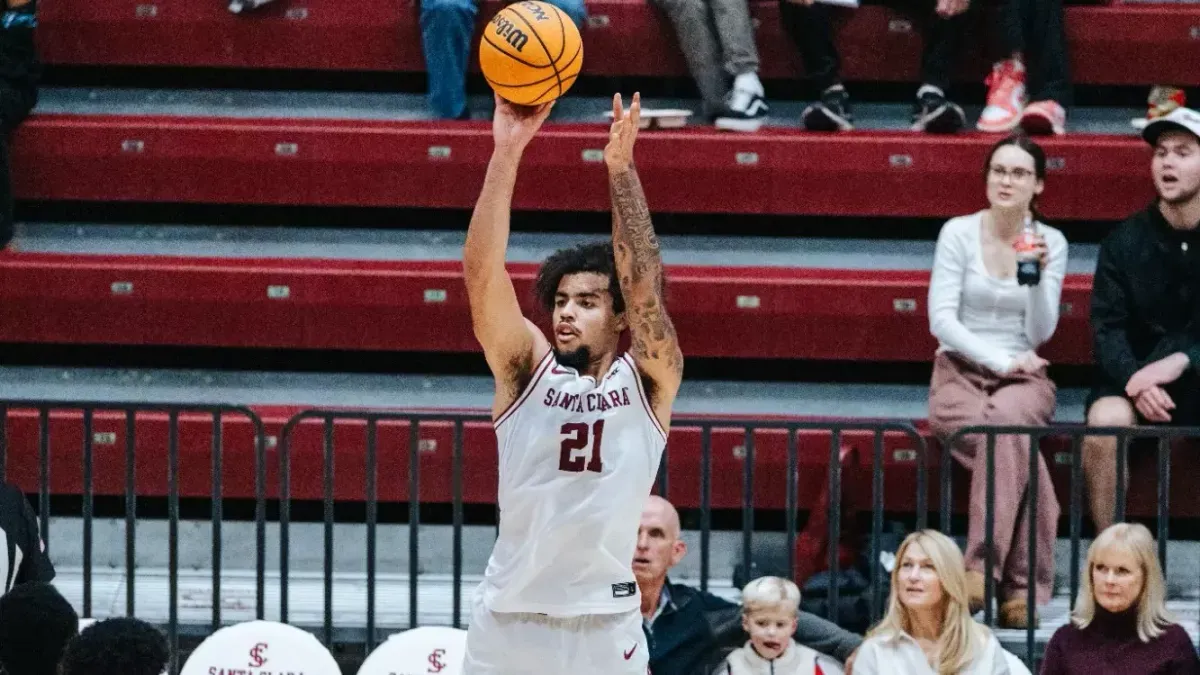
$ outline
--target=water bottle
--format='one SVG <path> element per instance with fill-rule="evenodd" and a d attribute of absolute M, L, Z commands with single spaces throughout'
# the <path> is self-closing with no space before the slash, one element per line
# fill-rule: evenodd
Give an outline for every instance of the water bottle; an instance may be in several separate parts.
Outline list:
<path fill-rule="evenodd" d="M 1027 218 L 1021 233 L 1014 245 L 1016 250 L 1017 264 L 1016 278 L 1019 285 L 1024 286 L 1035 286 L 1039 284 L 1041 272 L 1041 263 L 1037 248 L 1037 240 L 1035 226 L 1031 218 Z"/>

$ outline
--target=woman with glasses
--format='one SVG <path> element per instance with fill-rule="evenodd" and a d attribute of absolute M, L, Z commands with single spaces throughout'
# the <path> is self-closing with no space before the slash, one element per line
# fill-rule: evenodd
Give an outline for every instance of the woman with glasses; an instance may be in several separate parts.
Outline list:
<path fill-rule="evenodd" d="M 950 220 L 943 226 L 937 244 L 928 300 L 930 328 L 940 344 L 934 363 L 930 395 L 930 421 L 933 430 L 943 442 L 955 441 L 951 449 L 955 459 L 971 471 L 968 541 L 965 556 L 971 613 L 983 608 L 985 583 L 987 491 L 987 438 L 979 434 L 953 439 L 962 428 L 973 426 L 1040 426 L 1048 424 L 1054 411 L 1056 389 L 1046 372 L 1048 362 L 1035 351 L 1053 335 L 1059 316 L 1059 304 L 1067 260 L 1067 241 L 1061 232 L 1044 224 L 1035 207 L 1044 187 L 1046 161 L 1042 148 L 1024 136 L 1011 136 L 994 145 L 983 168 L 989 208 Z M 1002 627 L 1023 628 L 1028 625 L 1027 591 L 1033 584 L 1037 605 L 1050 601 L 1054 572 L 1054 546 L 1059 510 L 1046 462 L 1038 457 L 1037 512 L 1031 517 L 1025 503 L 1029 472 L 1030 437 L 1021 435 L 1000 435 L 994 440 L 993 574 L 1000 603 L 999 622 Z M 1028 527 L 1035 527 L 1037 546 L 1032 553 L 1028 546 Z M 1035 574 L 1030 574 L 1031 552 L 1036 560 Z M 1018 273 L 1019 253 L 1023 269 Z"/>

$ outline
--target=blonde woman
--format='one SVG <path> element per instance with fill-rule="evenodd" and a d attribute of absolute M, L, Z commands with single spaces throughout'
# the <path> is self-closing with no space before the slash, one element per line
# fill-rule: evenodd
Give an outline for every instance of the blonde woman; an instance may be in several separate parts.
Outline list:
<path fill-rule="evenodd" d="M 857 654 L 852 667 L 853 675 L 1010 675 L 1003 651 L 991 631 L 973 620 L 968 610 L 968 596 L 963 556 L 954 542 L 938 531 L 924 530 L 909 535 L 899 548 L 891 581 L 891 592 L 886 616 L 870 633 Z"/>
<path fill-rule="evenodd" d="M 1144 525 L 1123 523 L 1110 526 L 1098 536 L 1089 549 L 1081 588 L 1071 622 L 1056 631 L 1046 648 L 1041 675 L 1132 673 L 1152 675 L 1200 675 L 1200 661 L 1186 631 L 1171 618 L 1165 607 L 1165 584 L 1152 535 Z"/>

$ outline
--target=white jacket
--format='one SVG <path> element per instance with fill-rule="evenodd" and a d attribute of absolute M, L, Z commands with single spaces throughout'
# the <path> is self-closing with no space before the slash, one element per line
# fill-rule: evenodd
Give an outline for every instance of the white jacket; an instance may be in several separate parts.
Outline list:
<path fill-rule="evenodd" d="M 802 646 L 792 640 L 782 656 L 772 661 L 766 660 L 757 653 L 750 642 L 729 654 L 725 662 L 717 671 L 718 675 L 815 675 L 819 664 L 822 675 L 842 675 L 843 671 L 840 663 L 807 647 Z"/>

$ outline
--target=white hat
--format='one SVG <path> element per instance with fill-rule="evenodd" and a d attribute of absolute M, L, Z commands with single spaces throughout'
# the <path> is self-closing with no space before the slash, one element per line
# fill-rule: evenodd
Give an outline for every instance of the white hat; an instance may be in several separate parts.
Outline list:
<path fill-rule="evenodd" d="M 1183 130 L 1188 132 L 1200 139 L 1200 112 L 1188 108 L 1180 107 L 1166 115 L 1153 120 L 1147 124 L 1143 131 L 1143 137 L 1151 146 L 1156 145 L 1158 139 L 1161 134 L 1170 130 Z"/>

